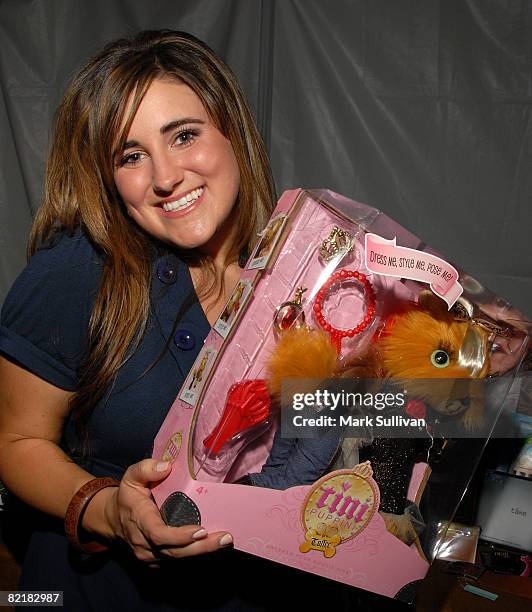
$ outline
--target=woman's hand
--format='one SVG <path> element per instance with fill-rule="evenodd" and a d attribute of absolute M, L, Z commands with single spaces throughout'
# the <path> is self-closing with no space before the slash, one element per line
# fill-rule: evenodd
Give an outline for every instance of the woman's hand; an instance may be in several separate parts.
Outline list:
<path fill-rule="evenodd" d="M 136 557 L 141 561 L 152 563 L 166 557 L 173 557 L 177 558 L 211 552 L 232 543 L 232 536 L 224 531 L 210 534 L 200 526 L 194 525 L 179 527 L 170 527 L 165 524 L 151 495 L 150 484 L 162 480 L 169 475 L 172 466 L 167 462 L 158 462 L 154 459 L 146 459 L 129 467 L 123 477 L 119 487 L 103 490 L 102 494 L 107 492 L 103 513 L 114 535 L 128 543 Z"/>
<path fill-rule="evenodd" d="M 72 394 L 54 386 L 10 361 L 0 357 L 0 478 L 12 492 L 27 503 L 51 515 L 62 519 L 74 493 L 93 477 L 64 454 L 59 445 L 65 421 L 70 411 L 69 404 Z M 82 526 L 90 533 L 110 539 L 120 538 L 129 544 L 137 558 L 149 562 L 162 557 L 181 557 L 209 552 L 232 543 L 232 537 L 224 532 L 209 534 L 200 526 L 168 527 L 163 521 L 151 495 L 150 483 L 159 482 L 169 475 L 171 468 L 152 459 L 147 459 L 131 466 L 126 472 L 119 487 L 110 487 L 99 491 L 89 503 L 82 517 Z"/>

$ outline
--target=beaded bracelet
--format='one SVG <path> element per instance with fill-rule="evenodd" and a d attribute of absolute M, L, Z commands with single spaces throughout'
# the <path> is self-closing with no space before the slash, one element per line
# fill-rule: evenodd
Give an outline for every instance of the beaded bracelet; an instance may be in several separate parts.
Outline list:
<path fill-rule="evenodd" d="M 70 544 L 83 552 L 91 554 L 101 552 L 107 549 L 108 547 L 96 541 L 82 542 L 80 538 L 81 522 L 85 511 L 88 504 L 97 493 L 105 488 L 119 486 L 121 482 L 109 477 L 93 478 L 83 485 L 75 494 L 72 498 L 67 508 L 64 521 L 65 532 Z"/>
<path fill-rule="evenodd" d="M 371 284 L 366 275 L 357 271 L 344 270 L 340 270 L 331 275 L 318 292 L 316 298 L 313 308 L 316 319 L 321 327 L 330 334 L 333 343 L 340 353 L 342 339 L 346 337 L 352 337 L 364 331 L 370 324 L 374 318 L 376 310 L 375 303 L 375 293 Z M 355 327 L 348 329 L 337 329 L 327 321 L 323 313 L 323 303 L 333 285 L 352 279 L 360 283 L 366 298 L 366 313 L 364 317 Z"/>

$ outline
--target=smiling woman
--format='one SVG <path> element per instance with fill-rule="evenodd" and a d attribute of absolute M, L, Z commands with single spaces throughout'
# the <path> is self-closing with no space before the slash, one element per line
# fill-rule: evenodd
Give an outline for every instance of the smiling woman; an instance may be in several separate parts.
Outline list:
<path fill-rule="evenodd" d="M 65 607 L 70 610 L 156 610 L 197 607 L 199 592 L 203 608 L 246 604 L 241 587 L 227 585 L 222 577 L 206 594 L 200 590 L 204 575 L 215 581 L 221 560 L 216 554 L 178 568 L 185 589 L 175 592 L 175 566 L 155 574 L 146 568 L 171 559 L 215 551 L 233 542 L 229 533 L 208 533 L 199 525 L 171 528 L 164 524 L 150 494 L 150 484 L 167 477 L 171 466 L 149 459 L 152 442 L 228 293 L 239 275 L 238 258 L 253 247 L 268 218 L 275 198 L 269 163 L 246 102 L 230 70 L 204 43 L 180 31 L 143 32 L 132 39 L 112 42 L 74 78 L 57 113 L 47 168 L 44 202 L 35 219 L 29 246 L 30 262 L 12 288 L 2 308 L 0 338 L 0 479 L 23 501 L 41 511 L 25 558 L 20 589 L 63 590 Z M 80 553 L 106 549 L 107 553 L 89 561 Z"/>
<path fill-rule="evenodd" d="M 209 255 L 221 266 L 230 252 L 235 239 L 236 226 L 232 217 L 233 208 L 238 195 L 240 180 L 239 166 L 231 144 L 210 119 L 201 101 L 191 88 L 183 83 L 167 79 L 155 79 L 147 90 L 130 126 L 123 152 L 119 154 L 114 173 L 115 183 L 130 216 L 146 231 L 157 238 L 180 248 L 198 248 Z"/>

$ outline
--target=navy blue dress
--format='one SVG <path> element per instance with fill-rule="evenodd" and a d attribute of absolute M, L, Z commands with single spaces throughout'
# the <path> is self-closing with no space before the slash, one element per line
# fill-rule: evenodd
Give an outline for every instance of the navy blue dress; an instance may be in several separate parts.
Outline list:
<path fill-rule="evenodd" d="M 33 531 L 24 561 L 20 589 L 63 590 L 65 610 L 187 610 L 246 610 L 328 605 L 341 609 L 352 606 L 355 591 L 318 577 L 293 570 L 229 549 L 198 557 L 166 561 L 159 570 L 149 568 L 136 560 L 127 548 L 114 547 L 111 552 L 88 557 L 69 548 L 60 521 L 34 512 L 31 516 Z M 147 329 L 140 346 L 120 370 L 114 383 L 94 409 L 90 421 L 91 455 L 89 461 L 77 459 L 92 475 L 120 477 L 128 466 L 151 455 L 152 442 L 196 357 L 210 328 L 195 294 L 188 269 L 176 254 L 167 250 L 153 254 L 150 316 Z M 77 383 L 77 371 L 85 353 L 88 324 L 102 272 L 102 259 L 83 233 L 78 232 L 72 236 L 64 234 L 50 247 L 38 251 L 12 287 L 1 311 L 0 353 L 59 388 L 75 391 Z M 78 443 L 70 423 L 65 430 L 65 444 L 71 449 Z"/>

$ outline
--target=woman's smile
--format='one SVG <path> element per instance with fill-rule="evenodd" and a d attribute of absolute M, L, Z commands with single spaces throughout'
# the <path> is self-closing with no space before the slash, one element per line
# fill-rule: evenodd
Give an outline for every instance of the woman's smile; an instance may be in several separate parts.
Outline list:
<path fill-rule="evenodd" d="M 188 192 L 175 200 L 167 201 L 162 201 L 161 205 L 165 213 L 179 213 L 182 215 L 186 214 L 191 210 L 199 205 L 205 188 L 203 186 Z"/>

